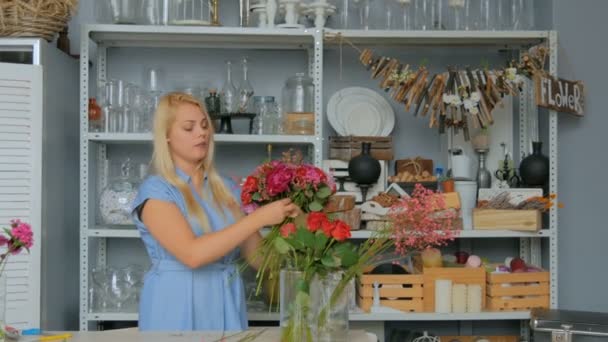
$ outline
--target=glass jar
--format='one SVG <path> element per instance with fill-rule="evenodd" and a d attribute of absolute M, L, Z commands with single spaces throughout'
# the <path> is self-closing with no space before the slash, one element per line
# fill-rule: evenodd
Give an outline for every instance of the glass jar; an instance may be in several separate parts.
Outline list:
<path fill-rule="evenodd" d="M 169 9 L 169 25 L 207 26 L 212 25 L 213 15 L 209 0 L 175 0 L 170 2 Z"/>
<path fill-rule="evenodd" d="M 314 94 L 315 90 L 313 80 L 303 73 L 297 73 L 296 75 L 288 79 L 283 89 L 282 105 L 284 116 L 288 113 L 314 113 Z"/>
<path fill-rule="evenodd" d="M 254 96 L 254 102 L 255 110 L 257 114 L 257 118 L 253 134 L 282 134 L 282 118 L 275 102 L 275 98 L 272 96 Z"/>
<path fill-rule="evenodd" d="M 131 176 L 131 161 L 127 158 L 124 162 L 120 164 L 120 171 L 117 177 L 110 179 L 107 186 L 101 191 L 99 206 L 101 218 L 103 224 L 114 225 L 132 225 L 131 210 L 131 205 L 137 194 L 138 181 Z"/>

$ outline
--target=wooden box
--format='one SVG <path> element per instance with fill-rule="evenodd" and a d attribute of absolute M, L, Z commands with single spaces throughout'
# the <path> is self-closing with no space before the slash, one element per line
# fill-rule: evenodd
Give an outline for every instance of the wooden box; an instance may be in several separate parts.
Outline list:
<path fill-rule="evenodd" d="M 426 171 L 432 175 L 434 175 L 434 165 L 433 160 L 429 159 L 415 158 L 411 158 L 407 159 L 401 159 L 395 161 L 395 175 L 406 171 L 413 175 L 420 174 L 424 171 Z M 419 168 L 415 166 L 418 164 Z"/>
<path fill-rule="evenodd" d="M 384 137 L 350 136 L 329 136 L 329 159 L 335 159 L 347 161 L 360 154 L 363 141 L 364 142 L 371 142 L 371 154 L 375 159 L 388 161 L 393 159 L 393 151 L 392 136 Z"/>
<path fill-rule="evenodd" d="M 329 214 L 332 218 L 341 220 L 348 224 L 351 228 L 351 230 L 359 230 L 361 227 L 361 208 L 353 208 L 350 210 L 331 213 Z"/>
<path fill-rule="evenodd" d="M 324 207 L 323 212 L 330 213 L 346 211 L 353 209 L 355 206 L 355 196 L 351 195 L 333 195 L 329 197 L 328 201 Z"/>
<path fill-rule="evenodd" d="M 424 312 L 435 312 L 435 280 L 442 279 L 451 280 L 453 284 L 464 284 L 468 285 L 473 284 L 477 284 L 481 286 L 482 294 L 482 309 L 485 308 L 485 304 L 486 296 L 485 292 L 486 286 L 486 272 L 484 268 L 475 268 L 454 267 L 444 268 L 423 268 L 424 286 Z"/>
<path fill-rule="evenodd" d="M 377 282 L 382 286 L 379 288 L 381 305 L 407 312 L 423 312 L 424 295 L 423 286 L 423 276 L 414 274 L 400 275 L 394 275 L 364 274 L 359 278 L 358 285 L 358 304 L 360 308 L 366 312 L 370 312 L 373 301 L 374 282 Z"/>
<path fill-rule="evenodd" d="M 505 229 L 527 231 L 539 231 L 542 227 L 542 221 L 541 212 L 538 210 L 507 210 L 485 209 L 473 209 L 473 229 L 478 230 L 500 230 Z"/>
<path fill-rule="evenodd" d="M 486 301 L 488 310 L 495 311 L 508 311 L 529 310 L 533 308 L 549 308 L 550 302 L 550 273 L 546 271 L 540 272 L 510 273 L 487 273 L 487 287 L 486 291 L 487 295 Z"/>
<path fill-rule="evenodd" d="M 323 170 L 329 175 L 333 175 L 336 181 L 337 191 L 336 195 L 350 195 L 355 196 L 357 202 L 362 202 L 362 197 L 360 189 L 356 183 L 348 180 L 344 182 L 344 191 L 340 191 L 340 181 L 336 178 L 344 177 L 348 177 L 348 162 L 340 160 L 331 159 L 329 160 L 324 160 L 322 164 Z M 381 173 L 377 182 L 368 189 L 366 200 L 370 199 L 374 196 L 382 192 L 386 189 L 387 173 L 387 161 L 380 161 L 381 169 Z"/>

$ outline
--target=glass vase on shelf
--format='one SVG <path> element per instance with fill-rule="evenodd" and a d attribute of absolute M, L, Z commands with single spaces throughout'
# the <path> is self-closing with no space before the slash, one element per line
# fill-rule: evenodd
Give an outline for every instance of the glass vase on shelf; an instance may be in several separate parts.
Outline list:
<path fill-rule="evenodd" d="M 396 0 L 400 8 L 400 15 L 397 15 L 397 29 L 402 29 L 407 31 L 414 29 L 414 11 L 413 0 Z"/>
<path fill-rule="evenodd" d="M 102 110 L 95 98 L 89 98 L 88 107 L 88 112 L 89 132 L 101 132 L 103 128 L 103 119 Z"/>
<path fill-rule="evenodd" d="M 138 182 L 133 176 L 132 167 L 130 158 L 127 159 L 119 164 L 118 176 L 112 177 L 105 188 L 101 192 L 99 203 L 100 216 L 103 224 L 114 225 L 132 225 L 131 210 L 130 206 L 137 194 Z"/>
<path fill-rule="evenodd" d="M 254 90 L 248 79 L 248 59 L 244 57 L 241 63 L 242 67 L 242 80 L 239 86 L 238 93 L 238 113 L 252 113 L 252 105 L 250 100 L 254 93 Z"/>
<path fill-rule="evenodd" d="M 448 0 L 448 25 L 449 29 L 454 30 L 465 30 L 465 0 Z"/>
<path fill-rule="evenodd" d="M 312 335 L 316 337 L 316 341 L 331 342 L 347 341 L 349 326 L 349 310 L 348 291 L 344 288 L 341 293 L 335 293 L 342 278 L 344 272 L 332 272 L 324 276 L 316 275 L 311 284 L 310 289 L 311 311 L 309 317 L 313 319 L 309 323 L 311 327 Z"/>
<path fill-rule="evenodd" d="M 234 113 L 236 109 L 237 91 L 232 81 L 232 61 L 225 61 L 226 69 L 226 78 L 222 87 L 220 96 L 221 100 L 221 112 L 225 114 Z"/>

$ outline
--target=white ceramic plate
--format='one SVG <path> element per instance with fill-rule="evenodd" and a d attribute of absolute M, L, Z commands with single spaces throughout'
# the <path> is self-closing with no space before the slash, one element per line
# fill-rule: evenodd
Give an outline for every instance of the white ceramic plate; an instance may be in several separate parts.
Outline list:
<path fill-rule="evenodd" d="M 336 92 L 330 99 L 327 107 L 328 119 L 331 125 L 338 134 L 345 136 L 351 135 L 362 136 L 389 136 L 393 129 L 395 121 L 394 112 L 390 104 L 380 95 L 374 91 L 366 88 L 356 87 L 349 87 Z"/>

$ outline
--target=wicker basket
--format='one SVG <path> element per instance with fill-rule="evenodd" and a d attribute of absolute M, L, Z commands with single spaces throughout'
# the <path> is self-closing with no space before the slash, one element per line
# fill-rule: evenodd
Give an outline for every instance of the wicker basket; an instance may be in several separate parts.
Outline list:
<path fill-rule="evenodd" d="M 57 33 L 61 31 L 65 27 L 77 8 L 78 0 L 2 0 L 0 3 L 0 36 L 7 37 L 41 37 L 48 41 L 52 41 Z"/>

